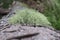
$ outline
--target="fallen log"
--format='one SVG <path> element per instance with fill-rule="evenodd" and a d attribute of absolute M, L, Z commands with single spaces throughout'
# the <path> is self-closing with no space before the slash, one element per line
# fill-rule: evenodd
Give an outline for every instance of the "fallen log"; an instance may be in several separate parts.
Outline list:
<path fill-rule="evenodd" d="M 0 8 L 0 15 L 4 15 L 9 13 L 10 9 L 8 9 Z"/>

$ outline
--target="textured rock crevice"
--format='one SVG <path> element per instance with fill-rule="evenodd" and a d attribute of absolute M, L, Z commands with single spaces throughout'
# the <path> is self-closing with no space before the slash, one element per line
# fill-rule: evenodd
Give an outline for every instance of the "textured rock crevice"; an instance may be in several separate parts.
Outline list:
<path fill-rule="evenodd" d="M 55 32 L 56 31 L 51 30 L 47 28 L 41 27 L 31 27 L 27 26 L 15 25 L 11 25 L 10 28 L 7 28 L 1 31 L 0 34 L 0 40 L 5 40 L 10 39 L 10 40 L 14 39 L 21 40 L 57 40 L 55 39 L 59 40 L 60 38 L 59 39 L 60 35 L 60 34 Z"/>

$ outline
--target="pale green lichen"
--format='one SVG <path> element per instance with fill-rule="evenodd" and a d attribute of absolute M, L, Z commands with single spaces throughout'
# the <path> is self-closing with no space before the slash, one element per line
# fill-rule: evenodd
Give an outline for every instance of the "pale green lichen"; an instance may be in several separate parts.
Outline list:
<path fill-rule="evenodd" d="M 33 24 L 38 25 L 50 25 L 50 23 L 47 19 L 47 17 L 46 17 L 41 13 L 38 12 L 38 11 L 31 9 L 25 9 L 23 10 L 18 10 L 15 12 L 16 14 L 10 18 L 9 17 L 9 22 L 12 24 L 20 23 L 21 24 L 26 24 L 35 25 Z"/>

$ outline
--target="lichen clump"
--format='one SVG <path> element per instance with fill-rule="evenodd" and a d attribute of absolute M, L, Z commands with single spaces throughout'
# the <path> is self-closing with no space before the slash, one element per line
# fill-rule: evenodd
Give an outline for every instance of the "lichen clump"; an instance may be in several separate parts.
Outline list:
<path fill-rule="evenodd" d="M 49 21 L 47 20 L 47 16 L 46 18 L 42 13 L 39 13 L 38 11 L 31 9 L 25 9 L 23 10 L 18 10 L 14 13 L 17 13 L 13 16 L 9 18 L 9 23 L 14 24 L 21 23 L 19 24 L 23 24 L 36 25 L 51 25 Z"/>

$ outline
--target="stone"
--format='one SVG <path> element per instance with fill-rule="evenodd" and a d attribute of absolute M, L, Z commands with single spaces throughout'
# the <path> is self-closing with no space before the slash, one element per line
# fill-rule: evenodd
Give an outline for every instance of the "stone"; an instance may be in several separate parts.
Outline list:
<path fill-rule="evenodd" d="M 3 29 L 0 31 L 0 40 L 60 40 L 60 34 L 59 33 L 53 30 L 51 30 L 51 29 L 43 26 L 42 27 L 34 27 L 32 26 L 31 28 L 30 26 L 21 26 L 19 23 L 18 25 L 11 25 L 6 27 L 6 24 L 9 22 L 7 21 L 9 17 L 11 17 L 13 15 L 16 8 L 18 10 L 18 9 L 22 9 L 23 8 L 24 9 L 23 7 L 21 7 L 21 5 L 20 6 L 19 5 L 17 6 L 15 5 L 12 10 L 8 15 L 5 16 L 0 20 L 0 24 L 1 26 L 0 27 L 5 29 L 4 30 Z M 19 4 L 19 3 L 16 3 Z M 2 26 L 4 26 L 2 27 Z M 5 27 L 5 28 L 4 28 Z M 7 28 L 8 27 L 8 28 Z"/>
<path fill-rule="evenodd" d="M 60 34 L 54 31 L 47 28 L 41 27 L 31 27 L 27 26 L 15 25 L 11 25 L 11 27 L 9 28 L 3 29 L 5 30 L 0 31 L 0 40 L 56 40 L 56 39 L 60 40 L 60 35 L 59 37 Z M 15 30 L 15 31 L 14 32 L 14 30 Z"/>

